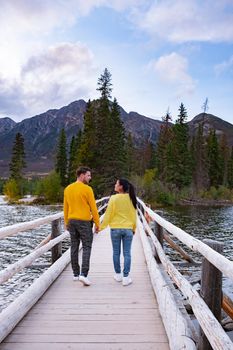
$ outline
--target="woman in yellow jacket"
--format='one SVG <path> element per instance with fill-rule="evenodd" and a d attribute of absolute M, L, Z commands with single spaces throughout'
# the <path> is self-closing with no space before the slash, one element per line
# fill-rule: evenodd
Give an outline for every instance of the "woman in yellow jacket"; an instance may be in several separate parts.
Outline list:
<path fill-rule="evenodd" d="M 136 211 L 137 201 L 133 185 L 127 179 L 117 179 L 115 186 L 115 190 L 117 194 L 111 196 L 108 205 L 103 221 L 101 225 L 101 229 L 105 228 L 109 225 L 111 229 L 111 238 L 113 250 L 113 261 L 115 273 L 114 278 L 117 282 L 122 282 L 123 286 L 126 286 L 132 283 L 132 279 L 129 275 L 131 263 L 131 248 L 133 236 L 136 229 Z M 123 246 L 124 263 L 123 274 L 123 278 L 122 278 L 120 262 L 121 246 L 121 241 Z"/>

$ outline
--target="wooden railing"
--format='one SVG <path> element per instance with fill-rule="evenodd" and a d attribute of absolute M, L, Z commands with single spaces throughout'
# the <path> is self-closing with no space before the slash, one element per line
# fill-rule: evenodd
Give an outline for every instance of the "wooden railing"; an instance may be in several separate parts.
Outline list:
<path fill-rule="evenodd" d="M 164 239 L 175 249 L 180 253 L 182 257 L 192 263 L 196 263 L 187 253 L 172 240 L 172 235 L 192 250 L 201 254 L 207 263 L 210 263 L 211 275 L 219 272 L 233 280 L 233 263 L 204 243 L 188 234 L 184 231 L 170 223 L 146 206 L 142 200 L 138 199 L 138 223 L 137 228 L 141 238 L 153 288 L 157 298 L 160 311 L 169 340 L 171 350 L 183 349 L 194 350 L 194 349 L 205 350 L 212 348 L 216 350 L 233 350 L 233 344 L 210 309 L 203 298 L 198 292 L 176 268 L 165 253 L 163 247 Z M 27 312 L 37 301 L 70 262 L 70 253 L 69 248 L 61 257 L 61 242 L 69 235 L 67 231 L 61 233 L 61 219 L 64 213 L 60 212 L 40 219 L 14 225 L 0 229 L 0 238 L 2 238 L 46 224 L 52 223 L 51 234 L 47 237 L 28 255 L 0 272 L 0 284 L 9 280 L 14 274 L 31 265 L 33 261 L 52 248 L 53 263 L 31 286 L 6 308 L 0 314 L 0 342 L 6 337 Z M 194 314 L 200 325 L 203 333 L 197 332 L 185 309 L 177 295 L 174 285 L 180 290 L 191 306 Z M 103 214 L 107 204 L 108 196 L 97 201 L 99 213 Z M 148 215 L 154 221 L 156 228 L 156 234 L 148 224 L 145 217 Z M 202 295 L 205 288 L 202 284 Z"/>
<path fill-rule="evenodd" d="M 215 304 L 210 311 L 211 305 L 207 306 L 209 296 L 209 292 L 203 294 L 203 290 L 214 288 L 213 285 L 206 286 L 210 283 L 210 279 L 201 286 L 202 295 L 206 294 L 208 298 L 202 297 L 198 292 L 176 268 L 165 253 L 163 249 L 163 235 L 168 233 L 175 237 L 186 246 L 192 250 L 201 254 L 206 262 L 209 264 L 209 271 L 206 275 L 215 276 L 218 272 L 221 279 L 221 273 L 233 280 L 233 263 L 206 244 L 188 234 L 184 231 L 167 221 L 149 208 L 145 204 L 142 200 L 138 199 L 138 211 L 139 215 L 138 224 L 138 228 L 142 241 L 148 266 L 152 284 L 156 294 L 160 311 L 166 330 L 168 336 L 171 349 L 189 349 L 210 350 L 208 349 L 228 350 L 233 349 L 233 343 L 219 323 L 220 319 L 216 319 L 212 311 L 217 308 Z M 201 332 L 197 333 L 185 311 L 184 307 L 180 307 L 171 290 L 174 283 L 192 307 L 193 312 L 201 327 Z M 156 224 L 156 236 L 146 221 L 145 214 L 151 218 Z M 149 235 L 155 249 L 155 255 L 145 232 Z M 221 283 L 217 298 L 220 299 L 220 314 L 221 312 Z M 212 295 L 218 290 L 215 288 Z M 168 280 L 167 276 L 171 277 Z"/>
<path fill-rule="evenodd" d="M 32 252 L 18 261 L 10 265 L 0 272 L 0 284 L 1 284 L 7 281 L 18 272 L 29 266 L 39 257 L 51 249 L 52 253 L 52 265 L 24 292 L 0 313 L 0 342 L 7 336 L 28 311 L 38 300 L 60 274 L 68 264 L 70 261 L 70 248 L 61 256 L 61 242 L 70 235 L 68 231 L 61 233 L 61 219 L 64 213 L 60 212 L 59 213 L 34 220 L 29 222 L 25 222 L 9 226 L 5 228 L 0 228 L 0 239 L 25 231 L 50 223 L 52 224 L 51 234 L 42 241 L 40 245 L 35 248 Z M 99 205 L 98 210 L 100 214 L 103 211 L 107 205 L 108 197 L 105 197 L 95 202 Z"/>

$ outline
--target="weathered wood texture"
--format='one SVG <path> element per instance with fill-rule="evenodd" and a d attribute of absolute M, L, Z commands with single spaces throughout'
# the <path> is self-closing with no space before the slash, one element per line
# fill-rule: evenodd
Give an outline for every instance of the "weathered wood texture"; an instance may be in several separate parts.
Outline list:
<path fill-rule="evenodd" d="M 144 217 L 142 217 L 143 223 L 147 231 L 150 235 L 155 246 L 161 262 L 165 270 L 170 276 L 180 290 L 183 294 L 188 300 L 199 323 L 212 346 L 214 350 L 233 350 L 233 344 L 232 342 L 212 313 L 198 293 L 191 285 L 178 271 L 170 261 L 165 254 L 160 244 L 147 223 Z M 158 290 L 157 297 L 158 299 L 161 292 L 162 291 Z M 173 338 L 170 336 L 169 340 Z M 168 328 L 166 328 L 168 333 Z"/>
<path fill-rule="evenodd" d="M 0 313 L 0 342 L 6 337 L 24 316 L 39 299 L 54 281 L 61 273 L 68 264 L 70 260 L 70 253 L 68 249 L 60 259 L 56 262 L 45 272 L 28 288 L 6 308 Z"/>
<path fill-rule="evenodd" d="M 18 272 L 22 270 L 24 268 L 31 265 L 33 261 L 34 261 L 50 249 L 55 245 L 69 236 L 69 232 L 65 231 L 64 233 L 50 241 L 46 244 L 41 247 L 36 249 L 18 261 L 10 265 L 6 268 L 0 272 L 0 284 L 7 281 L 8 280 L 14 275 Z"/>
<path fill-rule="evenodd" d="M 187 233 L 183 230 L 177 227 L 160 216 L 147 207 L 145 205 L 139 198 L 138 201 L 141 205 L 145 211 L 147 211 L 150 216 L 154 220 L 164 228 L 170 233 L 172 234 L 188 247 L 194 251 L 198 252 L 216 267 L 226 276 L 233 280 L 233 262 L 228 260 L 227 258 L 215 251 L 211 248 L 199 240 L 193 237 Z"/>
<path fill-rule="evenodd" d="M 52 247 L 51 252 L 52 253 L 51 256 L 52 263 L 53 263 L 57 260 L 62 256 L 62 242 L 59 242 L 59 243 Z M 53 221 L 52 224 L 52 229 L 51 238 L 53 239 L 61 235 L 61 218 L 58 219 Z"/>
<path fill-rule="evenodd" d="M 153 256 L 153 254 L 141 222 L 138 219 L 138 229 L 140 233 L 145 254 L 152 284 L 158 300 L 158 304 L 163 320 L 169 340 L 170 347 L 174 350 L 183 349 L 196 350 L 196 343 L 188 323 L 186 319 L 184 318 L 174 297 L 168 284 L 163 275 L 163 269 L 160 268 L 162 265 L 157 263 Z M 151 231 L 147 223 L 147 233 Z M 157 249 L 158 256 L 161 258 L 161 255 Z M 159 245 L 161 245 L 156 238 L 155 238 Z M 164 263 L 163 259 L 159 260 Z M 160 246 L 161 252 L 163 248 Z"/>
<path fill-rule="evenodd" d="M 54 220 L 58 219 L 63 217 L 63 212 L 59 212 L 59 213 L 48 216 L 30 221 L 28 222 L 19 223 L 9 226 L 5 228 L 5 227 L 0 228 L 0 239 L 16 234 L 20 232 L 29 230 L 40 226 L 51 222 Z"/>
<path fill-rule="evenodd" d="M 219 322 L 221 321 L 222 292 L 222 272 L 220 271 L 214 266 L 206 259 L 203 259 L 202 266 L 201 287 L 200 294 L 203 299 L 214 315 Z M 201 332 L 198 349 L 201 350 L 213 350 L 204 332 L 201 329 Z M 223 243 L 218 242 L 208 239 L 203 240 L 203 242 L 215 250 L 219 253 L 222 253 L 223 249 Z"/>
<path fill-rule="evenodd" d="M 96 235 L 93 245 L 89 277 L 92 282 L 91 287 L 84 287 L 80 282 L 72 280 L 72 274 L 70 264 L 44 295 L 16 327 L 0 346 L 0 350 L 26 350 L 30 349 L 37 350 L 63 350 L 67 349 L 84 350 L 145 350 L 154 349 L 165 350 L 169 349 L 168 341 L 151 284 L 139 235 L 134 236 L 132 251 L 132 272 L 133 284 L 126 287 L 113 279 L 112 250 L 108 229 Z"/>

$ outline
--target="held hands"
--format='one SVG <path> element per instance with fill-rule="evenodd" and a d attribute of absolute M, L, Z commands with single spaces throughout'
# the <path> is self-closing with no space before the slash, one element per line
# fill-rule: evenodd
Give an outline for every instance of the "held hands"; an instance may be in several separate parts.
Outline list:
<path fill-rule="evenodd" d="M 98 234 L 100 230 L 99 226 L 97 226 L 95 225 L 94 229 L 94 233 Z"/>

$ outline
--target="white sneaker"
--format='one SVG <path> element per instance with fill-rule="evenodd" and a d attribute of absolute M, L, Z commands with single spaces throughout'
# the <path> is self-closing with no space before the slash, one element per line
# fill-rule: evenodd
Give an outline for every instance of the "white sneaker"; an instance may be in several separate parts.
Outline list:
<path fill-rule="evenodd" d="M 122 281 L 122 277 L 121 273 L 117 273 L 114 275 L 114 279 L 118 282 L 121 282 Z"/>
<path fill-rule="evenodd" d="M 79 276 L 73 276 L 73 281 L 78 281 L 79 280 Z"/>
<path fill-rule="evenodd" d="M 124 286 L 128 286 L 128 285 L 132 284 L 133 281 L 132 281 L 131 277 L 127 276 L 128 277 L 123 277 L 122 285 Z"/>
<path fill-rule="evenodd" d="M 81 275 L 79 276 L 79 280 L 82 284 L 83 283 L 84 286 L 90 286 L 91 284 L 91 283 L 87 277 Z"/>

